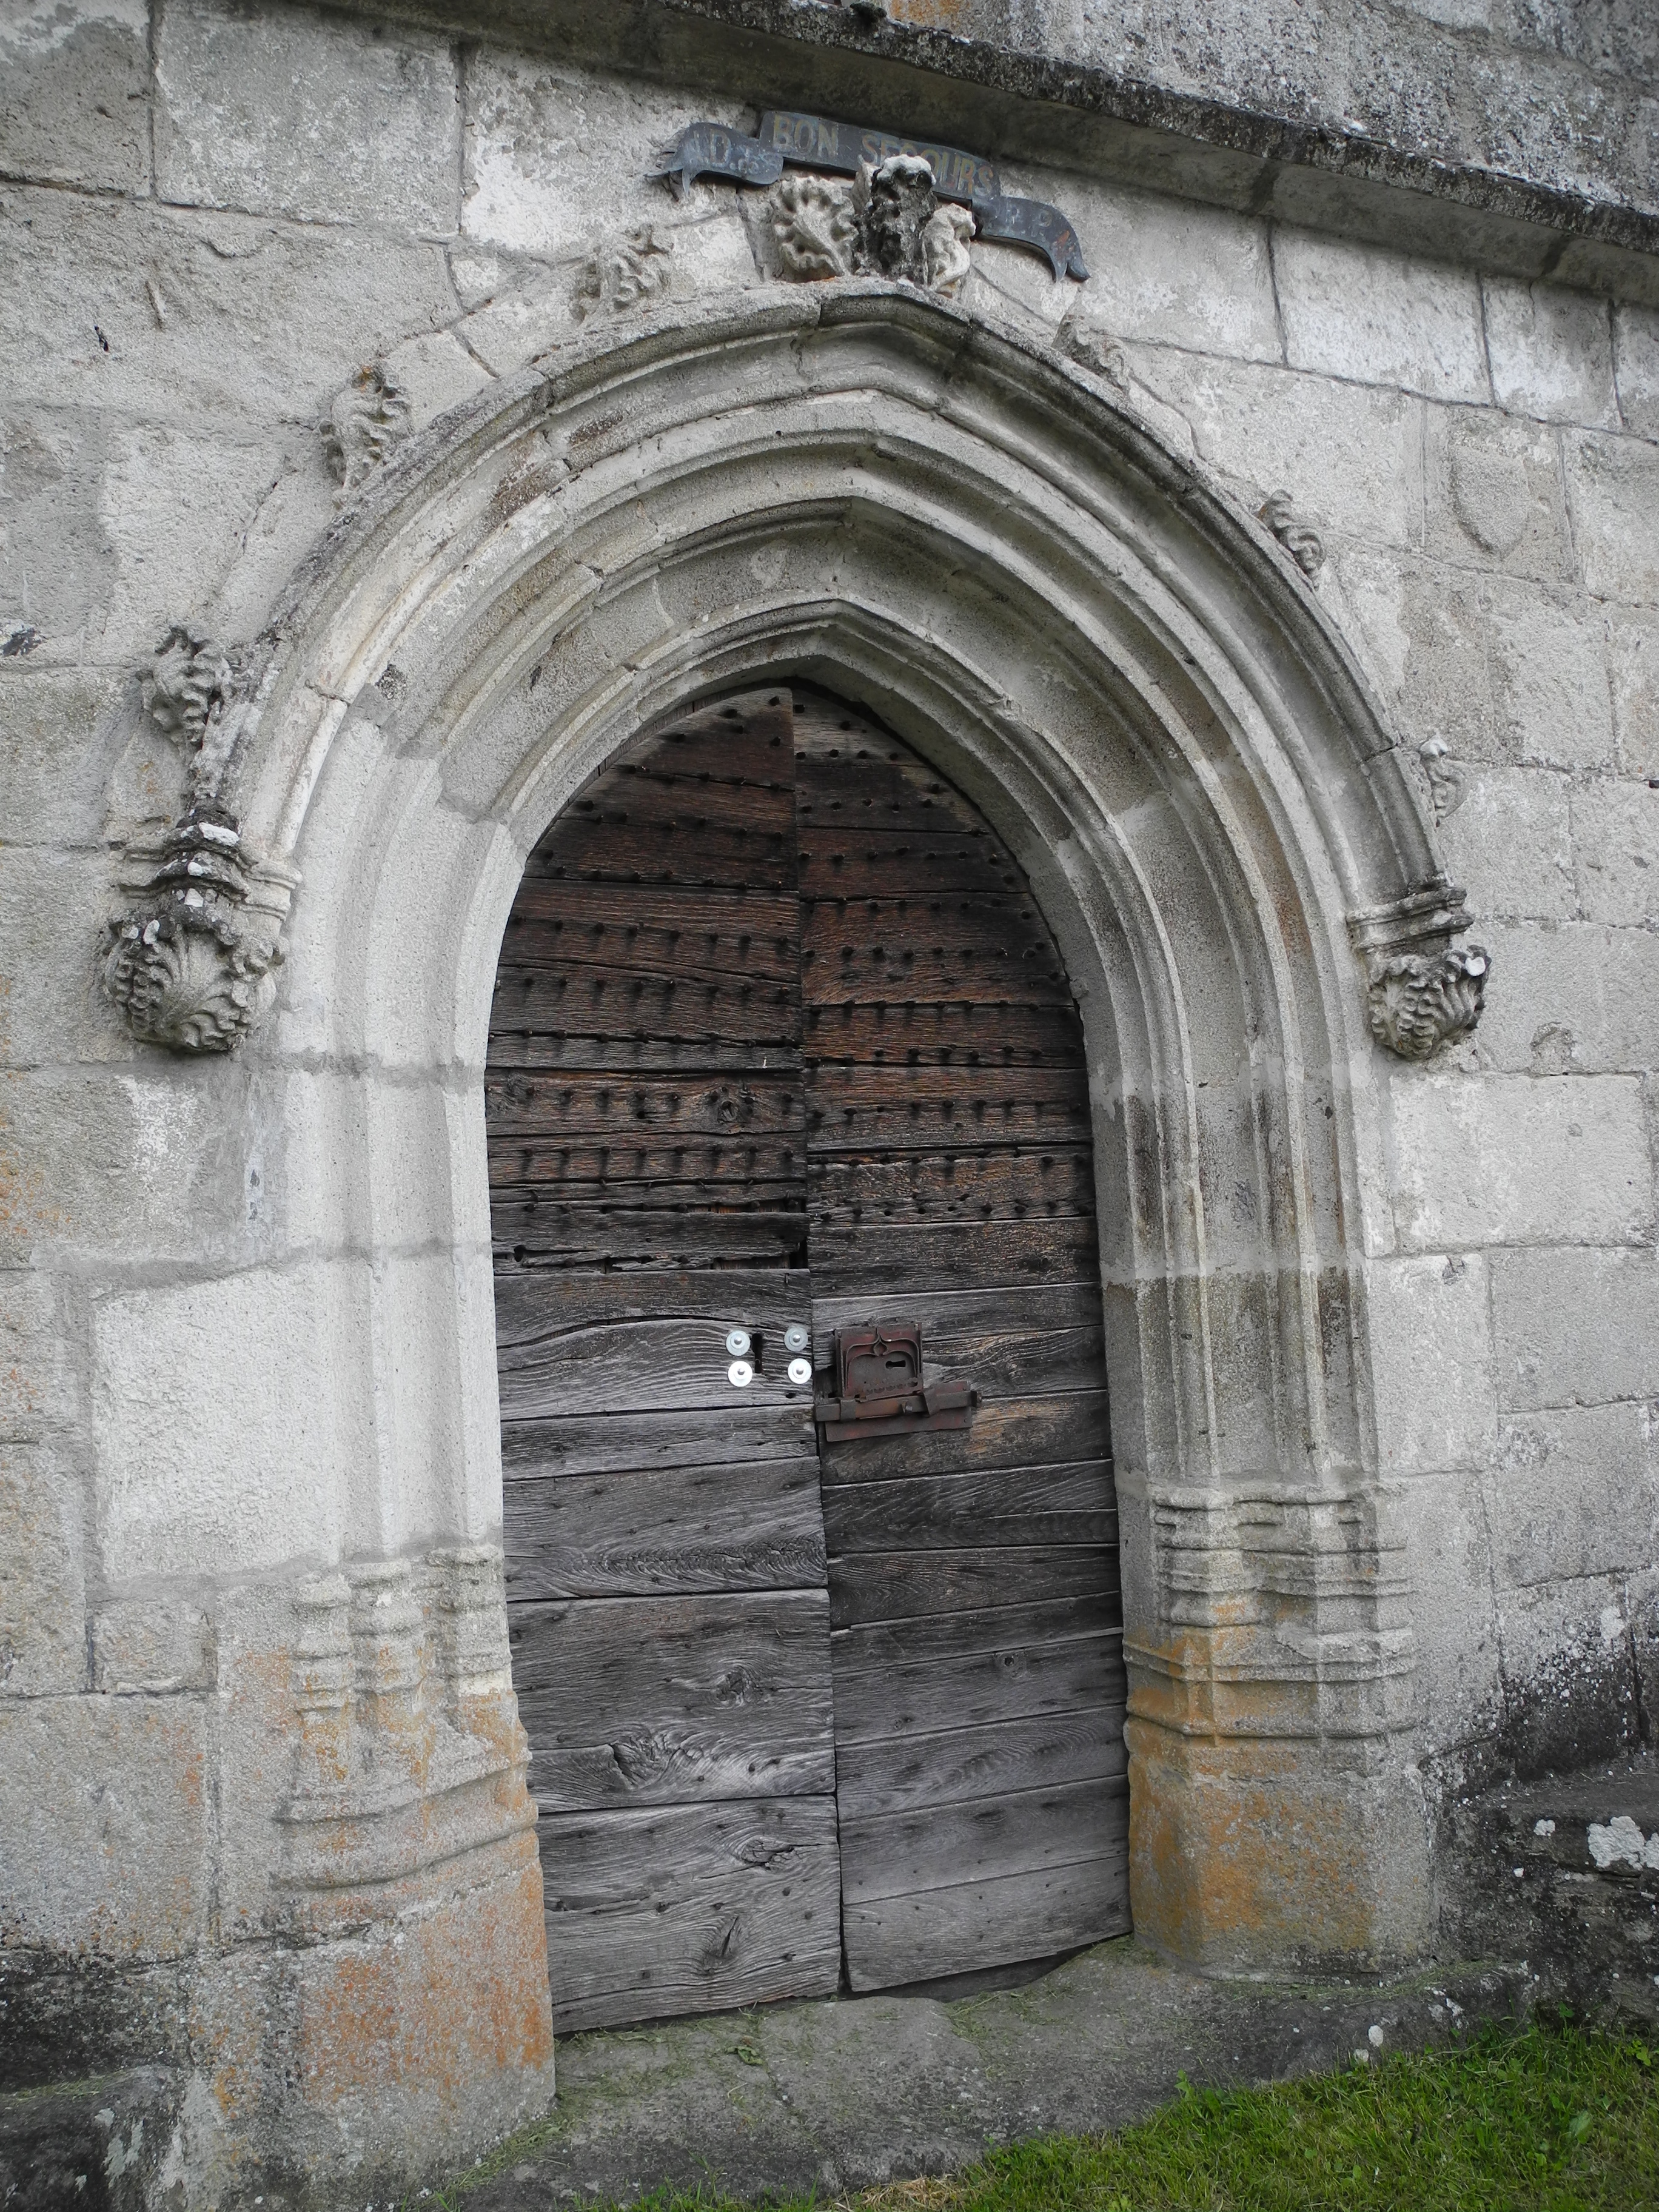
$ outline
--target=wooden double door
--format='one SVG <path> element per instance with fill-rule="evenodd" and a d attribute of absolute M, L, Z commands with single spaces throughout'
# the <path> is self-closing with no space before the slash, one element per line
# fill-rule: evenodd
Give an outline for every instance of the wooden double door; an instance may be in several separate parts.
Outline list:
<path fill-rule="evenodd" d="M 1053 1955 L 1128 1926 L 1121 1615 L 1085 1057 L 1077 1010 L 1054 941 L 1009 851 L 961 794 L 871 720 L 806 690 L 765 686 L 644 733 L 549 830 L 528 864 L 501 954 L 490 1045 L 488 1105 L 511 1648 L 539 1820 L 556 2026 L 562 2031 L 796 1996 L 913 1984 Z M 813 1398 L 830 1390 L 835 1332 L 868 1321 L 919 1323 L 929 1373 L 963 1376 L 977 1395 L 969 1425 L 822 1442 Z"/>

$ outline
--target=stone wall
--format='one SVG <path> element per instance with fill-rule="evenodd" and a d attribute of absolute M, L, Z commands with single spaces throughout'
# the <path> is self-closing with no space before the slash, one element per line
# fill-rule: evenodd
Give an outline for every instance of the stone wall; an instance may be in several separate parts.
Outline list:
<path fill-rule="evenodd" d="M 459 1449 L 440 1433 L 400 1440 L 401 1490 L 369 1491 L 390 1402 L 330 1358 L 386 1265 L 448 1271 L 441 1223 L 392 1221 L 302 1150 L 295 1091 L 349 1071 L 178 1061 L 135 1043 L 97 989 L 94 955 L 130 850 L 154 841 L 184 796 L 178 718 L 140 685 L 174 623 L 232 647 L 255 637 L 285 580 L 401 440 L 609 317 L 767 281 L 776 266 L 752 193 L 711 181 L 679 201 L 646 172 L 694 117 L 753 125 L 737 95 L 477 35 L 287 7 L 108 3 L 15 13 L 0 36 L 0 1929 L 19 2057 L 170 2059 L 198 2082 L 179 2155 L 193 2176 L 271 2134 L 295 2067 L 343 2084 L 289 2141 L 295 2161 L 336 2160 L 391 2061 L 359 2016 L 396 1998 L 398 1935 L 467 1927 L 482 1949 L 540 1941 L 516 1727 L 498 1662 L 457 1662 L 447 1620 L 489 1609 L 495 1505 L 457 1494 Z M 1133 185 L 1104 168 L 1049 168 L 968 135 L 1003 165 L 1006 188 L 1059 204 L 1078 227 L 1092 276 L 1080 288 L 1017 247 L 977 245 L 964 305 L 1077 359 L 1250 515 L 1287 492 L 1286 540 L 1381 701 L 1495 969 L 1474 1037 L 1420 1066 L 1378 1054 L 1389 1171 L 1354 1233 L 1367 1261 L 1376 1472 L 1401 1485 L 1428 1787 L 1598 1756 L 1644 1740 L 1659 1691 L 1659 1267 L 1654 1243 L 1659 1044 L 1659 310 Z M 1353 9 L 1343 54 L 1389 33 L 1498 64 L 1537 130 L 1517 137 L 1495 92 L 1414 118 L 1411 71 L 1368 67 L 1368 131 L 1594 196 L 1642 199 L 1655 59 L 1632 10 L 1585 48 L 1583 12 L 1449 21 Z M 1176 52 L 1158 22 L 1083 10 L 1057 27 L 964 9 L 962 29 L 1145 70 L 1177 90 L 1289 83 L 1297 112 L 1352 106 L 1322 38 L 1237 58 L 1243 29 Z M 433 2020 L 422 2081 L 449 2073 L 455 2143 L 503 2125 L 546 2093 L 546 2029 L 521 1972 L 520 2015 Z M 358 1954 L 363 1888 L 297 1869 L 296 1838 L 369 1817 L 392 1852 Z M 451 1881 L 442 1839 L 397 1840 L 386 1744 L 486 1873 Z M 1585 103 L 1620 119 L 1591 162 Z M 307 1998 L 305 1974 L 338 1955 L 347 1977 Z"/>

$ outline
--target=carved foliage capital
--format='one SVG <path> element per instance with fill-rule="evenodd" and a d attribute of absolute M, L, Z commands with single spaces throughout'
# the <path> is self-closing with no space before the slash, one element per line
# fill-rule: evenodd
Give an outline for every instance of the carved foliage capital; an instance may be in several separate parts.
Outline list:
<path fill-rule="evenodd" d="M 1463 930 L 1464 891 L 1440 878 L 1387 905 L 1364 910 L 1350 918 L 1350 931 L 1366 971 L 1368 1021 L 1373 1037 L 1404 1058 L 1425 1060 L 1448 1042 L 1474 1031 L 1482 1012 L 1492 960 L 1484 947 L 1451 943 Z"/>

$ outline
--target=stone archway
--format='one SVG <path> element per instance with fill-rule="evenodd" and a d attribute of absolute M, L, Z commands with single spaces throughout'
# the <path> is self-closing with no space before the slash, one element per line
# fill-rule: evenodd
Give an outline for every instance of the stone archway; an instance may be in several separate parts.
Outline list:
<path fill-rule="evenodd" d="M 769 288 L 597 333 L 416 439 L 298 575 L 258 648 L 232 669 L 174 643 L 196 800 L 109 966 L 140 1033 L 187 1046 L 236 1042 L 283 1107 L 282 1213 L 263 1291 L 274 1339 L 316 1352 L 332 1379 L 315 1540 L 349 1562 L 443 1552 L 477 1584 L 501 1511 L 481 1079 L 495 953 L 526 855 L 560 808 L 643 722 L 760 671 L 795 673 L 863 703 L 974 800 L 1027 873 L 1083 996 L 1103 1217 L 1120 1225 L 1101 1252 L 1124 1547 L 1134 1922 L 1144 1937 L 1218 1970 L 1409 1954 L 1427 1935 L 1426 1837 L 1408 1763 L 1413 1644 L 1370 1397 L 1364 1255 L 1382 1165 L 1373 1035 L 1418 1049 L 1462 1019 L 1456 910 L 1403 769 L 1352 661 L 1291 559 L 1073 364 L 899 287 Z M 338 1216 L 321 1223 L 310 1182 L 326 1165 Z"/>

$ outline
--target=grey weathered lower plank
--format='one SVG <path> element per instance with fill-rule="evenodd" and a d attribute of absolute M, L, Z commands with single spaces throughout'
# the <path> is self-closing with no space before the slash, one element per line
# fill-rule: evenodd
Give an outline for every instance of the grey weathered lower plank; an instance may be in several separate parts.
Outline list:
<path fill-rule="evenodd" d="M 837 1798 L 844 1820 L 856 1820 L 906 1811 L 989 1801 L 1013 1793 L 1054 1789 L 1063 1784 L 1116 1778 L 1127 1771 L 1121 1704 L 1083 1711 L 945 1729 L 932 1734 L 912 1732 L 896 1739 L 837 1742 L 836 1752 Z"/>
<path fill-rule="evenodd" d="M 969 1471 L 1085 1462 L 1106 1457 L 1110 1449 L 1109 1418 L 1103 1363 L 1096 1388 L 1054 1396 L 1021 1395 L 981 1404 L 966 1430 L 917 1431 L 834 1448 L 833 1480 L 838 1484 L 907 1479 Z"/>
<path fill-rule="evenodd" d="M 1048 1956 L 1129 1931 L 1127 1846 L 1076 1863 L 842 1905 L 842 1929 L 849 1979 L 854 1990 L 896 1986 Z"/>
<path fill-rule="evenodd" d="M 861 1623 L 975 1611 L 1000 1604 L 1045 1601 L 1115 1590 L 1118 1583 L 1117 1553 L 1109 1547 L 1018 1547 L 1007 1545 L 972 1548 L 831 1554 L 830 1588 L 834 1626 L 838 1629 Z"/>
<path fill-rule="evenodd" d="M 923 1327 L 926 1361 L 940 1372 L 960 1373 L 987 1396 L 1028 1396 L 1099 1389 L 1104 1380 L 1101 1291 L 1097 1282 L 895 1294 L 873 1304 L 870 1296 L 816 1297 L 813 1313 L 815 1359 L 823 1367 L 830 1364 L 832 1331 L 872 1319 L 915 1321 Z M 861 1444 L 830 1447 L 831 1455 L 868 1449 Z"/>
<path fill-rule="evenodd" d="M 933 1549 L 989 1546 L 1115 1545 L 1118 1529 L 1110 1464 L 1103 1461 L 824 1486 L 823 1520 L 830 1543 L 837 1553 L 897 1549 Z"/>
<path fill-rule="evenodd" d="M 860 1819 L 842 1813 L 839 1826 L 844 1861 L 843 1893 L 849 1904 L 1026 1874 L 1122 1854 L 1127 1834 L 1127 1781 L 1122 1776 L 969 1802 Z"/>
<path fill-rule="evenodd" d="M 627 1595 L 822 1587 L 826 1571 L 817 1458 L 799 1458 L 514 1480 L 504 1485 L 504 1537 L 509 1595 L 515 1599 Z"/>
<path fill-rule="evenodd" d="M 543 1808 L 539 1830 L 554 2027 L 560 2033 L 835 1991 L 840 1977 L 839 1876 L 834 1800 L 822 1797 L 667 1808 L 658 1811 L 573 1814 Z"/>
<path fill-rule="evenodd" d="M 837 1740 L 843 1744 L 930 1733 L 939 1728 L 939 1714 L 947 1709 L 960 1727 L 1056 1715 L 1123 1702 L 1126 1692 L 1121 1635 L 1107 1632 L 1076 1635 L 1062 1606 L 1042 1609 L 1051 1619 L 1051 1632 L 1026 1642 L 963 1638 L 941 1653 L 908 1662 L 895 1656 L 883 1631 L 836 1632 L 831 1641 Z"/>
<path fill-rule="evenodd" d="M 520 1715 L 532 1742 L 531 1784 L 540 1799 L 564 1809 L 827 1793 L 835 1787 L 827 1600 L 822 1591 L 516 1604 L 508 1608 L 509 1636 Z"/>
<path fill-rule="evenodd" d="M 1114 1641 L 1121 1647 L 1122 1624 L 1121 1595 L 1115 1589 L 1077 1598 L 1051 1598 L 981 1608 L 973 1612 L 870 1623 L 835 1632 L 831 1639 L 838 1674 L 856 1668 L 878 1674 L 908 1666 L 951 1665 L 969 1655 L 1008 1652 L 1043 1640 L 1085 1637 Z"/>
<path fill-rule="evenodd" d="M 763 1459 L 795 1458 L 813 1452 L 815 1438 L 810 1405 L 805 1399 L 769 1403 L 732 1390 L 727 1401 L 714 1408 L 619 1411 L 503 1422 L 501 1434 L 504 1481 L 538 1480 L 548 1476 L 727 1466 Z"/>

